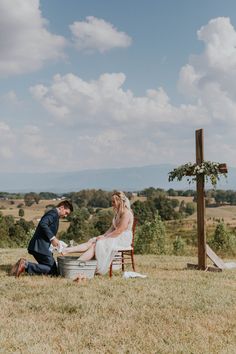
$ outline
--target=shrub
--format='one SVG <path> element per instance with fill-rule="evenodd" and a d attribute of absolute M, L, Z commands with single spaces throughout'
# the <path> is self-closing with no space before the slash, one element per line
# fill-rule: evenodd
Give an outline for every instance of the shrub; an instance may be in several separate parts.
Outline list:
<path fill-rule="evenodd" d="M 157 214 L 154 219 L 154 220 L 150 222 L 146 221 L 138 230 L 137 235 L 137 240 L 135 243 L 135 250 L 137 253 L 146 254 L 164 254 L 165 252 L 165 243 L 166 233 L 165 226 L 161 219 L 161 217 Z"/>
<path fill-rule="evenodd" d="M 104 209 L 106 210 L 101 210 L 97 213 L 96 214 L 93 221 L 93 226 L 94 224 L 95 229 L 97 229 L 99 234 L 103 234 L 104 233 L 110 228 L 112 223 L 113 213 L 110 209 L 108 210 Z"/>
<path fill-rule="evenodd" d="M 23 208 L 24 207 L 24 203 L 19 203 L 17 206 L 17 208 Z"/>
<path fill-rule="evenodd" d="M 18 214 L 20 217 L 24 217 L 24 209 L 20 208 Z"/>
<path fill-rule="evenodd" d="M 213 238 L 209 242 L 213 249 L 221 251 L 230 251 L 234 253 L 236 244 L 235 236 L 228 231 L 224 223 L 225 222 L 219 222 L 217 226 L 216 227 Z"/>
<path fill-rule="evenodd" d="M 90 238 L 99 234 L 99 233 L 94 227 L 94 226 L 90 220 L 90 215 L 87 208 L 83 207 L 81 208 L 76 210 L 68 216 L 68 220 L 70 221 L 70 225 L 67 231 L 62 234 L 61 237 L 66 241 L 73 240 L 78 243 L 84 242 L 88 240 Z"/>
<path fill-rule="evenodd" d="M 191 202 L 188 202 L 186 205 L 185 212 L 187 215 L 191 215 L 196 211 L 196 207 L 195 203 Z"/>
<path fill-rule="evenodd" d="M 183 239 L 182 240 L 181 236 L 177 236 L 174 242 L 173 243 L 173 253 L 176 255 L 183 255 L 184 253 L 185 243 Z"/>
<path fill-rule="evenodd" d="M 48 204 L 44 207 L 46 208 L 46 212 L 56 207 L 56 205 L 52 204 Z"/>

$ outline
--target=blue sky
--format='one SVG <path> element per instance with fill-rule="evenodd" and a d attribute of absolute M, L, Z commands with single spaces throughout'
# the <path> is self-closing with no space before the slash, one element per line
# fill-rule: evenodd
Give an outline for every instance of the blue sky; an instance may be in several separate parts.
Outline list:
<path fill-rule="evenodd" d="M 235 150 L 236 100 L 236 1 L 206 0 L 202 1 L 184 0 L 112 0 L 40 0 L 0 0 L 0 167 L 0 172 L 28 171 L 32 172 L 69 171 L 98 168 L 126 167 L 165 163 L 181 164 L 195 159 L 194 130 L 204 127 L 205 141 L 205 159 L 225 162 L 230 166 L 236 166 Z"/>

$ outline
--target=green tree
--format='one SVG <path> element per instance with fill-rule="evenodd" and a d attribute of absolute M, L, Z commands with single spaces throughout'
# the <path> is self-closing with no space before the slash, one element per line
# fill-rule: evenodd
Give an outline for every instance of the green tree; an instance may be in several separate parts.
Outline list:
<path fill-rule="evenodd" d="M 9 230 L 10 234 L 11 235 L 9 235 L 13 244 L 14 245 L 18 247 L 23 247 L 25 244 L 25 239 L 26 235 L 25 231 L 21 225 L 17 224 L 15 226 Z"/>
<path fill-rule="evenodd" d="M 219 205 L 224 204 L 226 201 L 227 203 L 227 191 L 223 190 L 217 190 L 215 194 L 215 200 L 218 206 Z"/>
<path fill-rule="evenodd" d="M 163 189 L 159 188 L 156 189 L 152 187 L 150 187 L 146 189 L 141 192 L 142 195 L 146 196 L 148 200 L 150 200 L 156 198 L 162 197 L 166 197 L 167 194 Z"/>
<path fill-rule="evenodd" d="M 26 233 L 30 232 L 31 229 L 32 231 L 35 227 L 33 222 L 31 221 L 26 221 L 26 220 L 22 218 L 16 222 L 16 225 L 19 225 L 25 232 Z"/>
<path fill-rule="evenodd" d="M 44 200 L 57 199 L 58 197 L 58 195 L 54 193 L 50 192 L 41 192 L 40 191 L 39 196 L 41 200 L 44 199 Z"/>
<path fill-rule="evenodd" d="M 155 207 L 152 201 L 148 201 L 142 202 L 138 200 L 132 204 L 132 209 L 135 216 L 137 218 L 140 225 L 144 224 L 147 221 L 152 221 L 155 215 L 156 211 Z"/>
<path fill-rule="evenodd" d="M 185 202 L 186 201 L 182 200 L 179 206 L 179 213 L 183 214 L 185 212 L 186 204 L 185 206 Z"/>
<path fill-rule="evenodd" d="M 110 205 L 111 207 L 111 199 L 110 195 L 109 195 L 103 191 L 99 189 L 99 190 L 94 193 L 93 197 L 89 200 L 88 205 L 89 206 L 93 207 L 108 208 Z"/>
<path fill-rule="evenodd" d="M 3 216 L 1 214 L 0 219 L 0 247 L 4 248 L 5 247 L 10 247 L 11 245 L 11 241 L 9 237 L 9 229 L 5 221 Z"/>
<path fill-rule="evenodd" d="M 110 206 L 111 206 L 111 198 L 112 192 L 102 191 L 104 190 L 98 189 L 100 190 L 92 189 L 88 189 L 86 190 L 82 190 L 78 192 L 68 193 L 70 194 L 64 195 L 68 198 L 75 204 L 80 208 L 84 206 L 87 207 L 93 207 L 98 208 L 96 207 L 106 208 Z"/>
<path fill-rule="evenodd" d="M 173 253 L 176 255 L 183 255 L 184 253 L 185 243 L 183 239 L 182 240 L 181 236 L 177 236 L 174 242 L 173 243 Z"/>
<path fill-rule="evenodd" d="M 102 234 L 106 232 L 110 227 L 112 223 L 113 215 L 113 213 L 111 209 L 101 209 L 93 218 L 93 222 L 94 228 L 99 232 L 97 233 Z"/>
<path fill-rule="evenodd" d="M 165 245 L 166 233 L 165 226 L 161 219 L 161 218 L 157 213 L 156 215 L 152 222 L 150 222 L 146 221 L 137 231 L 137 236 L 135 244 L 135 250 L 137 253 L 146 254 L 164 254 L 165 252 Z"/>
<path fill-rule="evenodd" d="M 27 221 L 22 218 L 15 223 L 13 217 L 9 215 L 5 216 L 0 216 L 0 247 L 24 247 L 28 244 L 29 238 L 28 234 L 34 229 L 34 225 L 32 221 Z"/>
<path fill-rule="evenodd" d="M 72 240 L 73 240 L 79 243 L 87 241 L 90 238 L 94 236 L 98 235 L 98 231 L 94 228 L 94 226 L 90 220 L 90 215 L 87 208 L 83 207 L 78 209 L 71 214 L 69 215 L 68 220 L 70 221 L 70 225 L 67 231 L 62 234 L 62 236 L 65 241 Z"/>
<path fill-rule="evenodd" d="M 220 221 L 216 227 L 214 234 L 213 239 L 209 242 L 213 249 L 221 251 L 230 251 L 234 253 L 235 249 L 236 241 L 235 236 L 228 231 L 224 223 L 225 222 Z"/>
<path fill-rule="evenodd" d="M 177 208 L 179 205 L 180 204 L 178 199 L 170 199 L 171 204 L 173 208 Z"/>
<path fill-rule="evenodd" d="M 3 217 L 3 221 L 6 225 L 8 228 L 9 229 L 13 227 L 14 227 L 14 217 L 11 215 L 7 215 Z"/>
<path fill-rule="evenodd" d="M 187 215 L 191 215 L 196 211 L 196 207 L 195 203 L 191 202 L 187 202 L 189 203 L 186 203 L 185 212 Z"/>
<path fill-rule="evenodd" d="M 29 207 L 35 203 L 38 204 L 40 199 L 40 197 L 37 193 L 31 192 L 30 193 L 26 193 L 24 196 L 24 201 L 26 206 L 30 206 Z"/>
<path fill-rule="evenodd" d="M 171 188 L 167 190 L 167 194 L 170 196 L 178 196 L 178 192 L 172 188 Z"/>
<path fill-rule="evenodd" d="M 174 205 L 175 205 L 171 200 L 165 197 L 161 196 L 162 197 L 155 198 L 153 202 L 154 202 L 155 207 L 158 211 L 158 213 L 161 217 L 164 220 L 168 220 L 175 219 L 179 218 L 179 214 L 175 209 Z"/>
<path fill-rule="evenodd" d="M 24 209 L 20 208 L 18 214 L 20 217 L 24 217 Z"/>

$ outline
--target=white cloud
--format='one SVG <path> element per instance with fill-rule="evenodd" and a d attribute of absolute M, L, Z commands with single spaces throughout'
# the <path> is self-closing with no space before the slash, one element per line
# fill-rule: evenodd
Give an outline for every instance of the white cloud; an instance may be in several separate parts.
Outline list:
<path fill-rule="evenodd" d="M 172 105 L 166 92 L 161 88 L 147 90 L 145 96 L 135 96 L 131 90 L 124 90 L 123 86 L 126 78 L 123 73 L 115 73 L 111 74 L 105 73 L 96 80 L 86 81 L 75 75 L 69 74 L 62 76 L 57 74 L 49 86 L 41 85 L 33 86 L 30 90 L 33 95 L 54 118 L 64 135 L 69 134 L 71 150 L 68 146 L 63 168 L 67 169 L 97 168 L 110 166 L 114 167 L 123 166 L 149 164 L 166 161 L 175 162 L 175 154 L 177 150 L 182 152 L 179 156 L 183 156 L 183 146 L 186 147 L 182 139 L 181 148 L 175 137 L 176 131 L 181 125 L 180 135 L 188 129 L 200 123 L 208 124 L 209 119 L 205 107 L 201 105 L 183 105 L 176 107 Z M 176 147 L 172 141 L 176 142 Z"/>
<path fill-rule="evenodd" d="M 102 53 L 116 47 L 128 47 L 132 41 L 130 37 L 124 32 L 120 32 L 110 23 L 92 16 L 88 16 L 85 21 L 78 21 L 73 23 L 70 28 L 74 37 L 73 39 L 75 47 L 79 50 L 92 51 L 98 51 Z"/>
<path fill-rule="evenodd" d="M 46 170 L 75 170 L 89 168 L 115 167 L 162 163 L 182 163 L 195 160 L 194 129 L 204 127 L 206 136 L 205 157 L 214 161 L 223 161 L 235 166 L 235 141 L 234 132 L 236 124 L 236 81 L 235 58 L 235 31 L 227 18 L 219 18 L 211 21 L 198 31 L 198 37 L 205 45 L 203 52 L 199 55 L 190 55 L 189 62 L 180 70 L 179 87 L 184 96 L 184 103 L 177 105 L 172 104 L 171 100 L 167 93 L 162 87 L 158 87 L 146 90 L 145 94 L 138 96 L 131 91 L 124 88 L 127 75 L 123 73 L 105 73 L 94 79 L 87 81 L 72 73 L 66 75 L 56 74 L 50 83 L 39 84 L 31 87 L 30 92 L 48 113 L 50 127 L 45 128 L 46 122 L 41 119 L 41 111 L 38 115 L 39 124 L 44 124 L 42 128 L 34 126 L 26 127 L 18 133 L 18 143 L 19 149 L 26 161 L 30 161 L 32 168 L 36 166 L 34 160 Z M 15 96 L 13 91 L 7 96 L 14 101 Z M 3 124 L 1 129 L 6 131 L 10 127 Z M 1 149 L 3 155 L 7 156 L 7 150 Z M 1 147 L 11 147 L 5 143 Z M 50 114 L 54 120 L 50 121 Z"/>
<path fill-rule="evenodd" d="M 236 32 L 229 19 L 221 17 L 212 20 L 205 26 L 201 27 L 197 33 L 199 40 L 203 41 L 205 45 L 204 52 L 200 55 L 191 56 L 188 63 L 180 70 L 179 88 L 182 93 L 193 101 L 195 100 L 197 105 L 205 107 L 208 115 L 212 122 L 223 121 L 227 124 L 236 124 Z"/>
<path fill-rule="evenodd" d="M 1 102 L 12 105 L 21 105 L 23 103 L 17 96 L 17 95 L 14 90 L 12 90 L 10 91 L 5 94 L 1 96 L 0 97 L 0 102 Z"/>
<path fill-rule="evenodd" d="M 10 128 L 5 122 L 1 121 L 0 122 L 0 133 L 3 134 L 9 134 L 10 132 Z"/>
<path fill-rule="evenodd" d="M 76 123 L 86 122 L 87 124 L 102 125 L 108 126 L 112 124 L 131 123 L 146 125 L 151 122 L 153 123 L 168 122 L 177 123 L 182 119 L 177 109 L 170 104 L 169 99 L 166 93 L 162 88 L 147 90 L 146 95 L 142 97 L 137 97 L 129 90 L 125 91 L 122 87 L 126 78 L 123 73 L 115 73 L 111 74 L 105 73 L 97 79 L 88 82 L 73 74 L 69 74 L 62 76 L 58 74 L 55 76 L 51 85 L 47 87 L 42 85 L 37 85 L 30 88 L 32 94 L 44 107 L 50 113 L 60 120 L 69 121 Z M 189 108 L 185 107 L 185 111 Z"/>
<path fill-rule="evenodd" d="M 53 159 L 53 158 L 48 148 L 42 133 L 41 132 L 39 127 L 33 125 L 24 126 L 21 132 L 19 132 L 21 136 L 20 148 L 21 150 L 25 155 L 30 157 L 34 159 L 43 160 L 47 163 Z"/>
<path fill-rule="evenodd" d="M 209 68 L 210 68 L 225 72 L 236 68 L 236 33 L 234 28 L 231 23 L 229 18 L 220 17 L 215 19 L 210 20 L 206 26 L 201 27 L 197 33 L 199 40 L 201 40 L 205 43 L 206 49 L 205 47 L 204 58 Z"/>
<path fill-rule="evenodd" d="M 1 136 L 0 143 L 0 157 L 7 160 L 12 158 L 13 156 L 13 149 L 12 147 L 14 143 L 15 138 L 15 134 L 12 131 L 9 125 L 3 121 L 0 121 L 0 138 Z"/>
<path fill-rule="evenodd" d="M 39 6 L 39 0 L 0 0 L 0 12 L 1 16 L 0 27 L 0 45 L 1 49 L 0 54 L 0 76 L 6 76 L 30 72 L 38 69 L 43 65 L 45 61 L 58 59 L 64 57 L 63 49 L 66 43 L 65 39 L 61 36 L 55 35 L 51 33 L 47 30 L 47 22 L 42 16 Z"/>
<path fill-rule="evenodd" d="M 9 159 L 13 157 L 13 153 L 10 147 L 8 146 L 0 146 L 0 156 L 5 159 Z"/>

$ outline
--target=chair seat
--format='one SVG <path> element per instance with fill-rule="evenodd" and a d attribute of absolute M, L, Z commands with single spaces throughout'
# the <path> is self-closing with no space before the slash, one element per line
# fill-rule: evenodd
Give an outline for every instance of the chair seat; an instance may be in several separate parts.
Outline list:
<path fill-rule="evenodd" d="M 128 251 L 132 251 L 133 249 L 133 247 L 131 246 L 127 246 L 129 247 L 123 248 L 118 250 L 117 252 Z"/>

